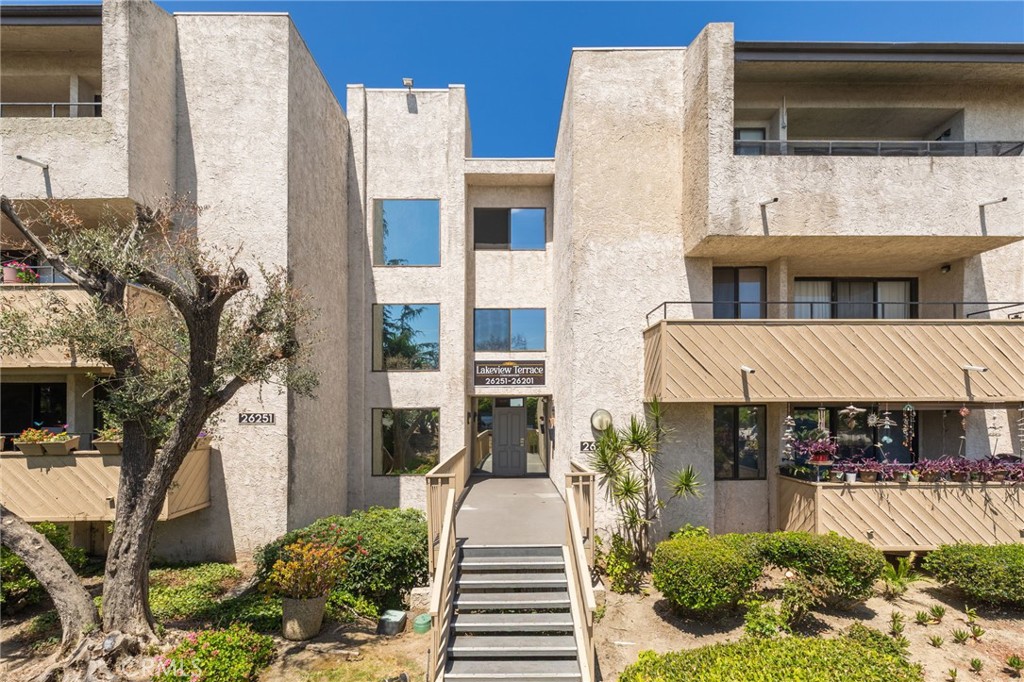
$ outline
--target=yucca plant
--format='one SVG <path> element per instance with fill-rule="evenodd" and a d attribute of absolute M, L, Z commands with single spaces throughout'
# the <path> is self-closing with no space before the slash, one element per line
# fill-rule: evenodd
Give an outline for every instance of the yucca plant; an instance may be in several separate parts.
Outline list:
<path fill-rule="evenodd" d="M 653 401 L 647 405 L 644 420 L 632 415 L 628 424 L 621 429 L 608 428 L 599 436 L 590 464 L 597 473 L 599 484 L 616 507 L 618 514 L 619 531 L 633 549 L 634 559 L 639 566 L 645 567 L 649 564 L 653 549 L 653 525 L 666 503 L 659 498 L 656 477 L 660 467 L 658 456 L 661 443 L 667 433 L 660 403 Z M 700 497 L 702 483 L 691 465 L 673 474 L 669 484 L 673 497 Z"/>

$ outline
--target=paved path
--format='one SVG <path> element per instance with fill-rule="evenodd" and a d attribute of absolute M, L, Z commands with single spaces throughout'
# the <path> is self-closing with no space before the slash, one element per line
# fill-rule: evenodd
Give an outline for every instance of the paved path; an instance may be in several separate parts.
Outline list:
<path fill-rule="evenodd" d="M 565 543 L 564 503 L 553 483 L 546 477 L 505 478 L 473 477 L 470 481 L 469 490 L 456 517 L 456 535 L 470 545 L 531 544 L 552 544 L 561 545 Z"/>

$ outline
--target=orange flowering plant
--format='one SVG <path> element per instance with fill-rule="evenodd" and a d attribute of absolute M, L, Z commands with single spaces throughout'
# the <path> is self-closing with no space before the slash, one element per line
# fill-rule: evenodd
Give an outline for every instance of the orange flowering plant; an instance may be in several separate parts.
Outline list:
<path fill-rule="evenodd" d="M 265 590 L 287 598 L 298 599 L 308 599 L 321 597 L 328 593 L 344 576 L 347 563 L 346 557 L 347 549 L 322 543 L 299 541 L 285 547 L 273 566 L 270 574 L 263 586 Z"/>

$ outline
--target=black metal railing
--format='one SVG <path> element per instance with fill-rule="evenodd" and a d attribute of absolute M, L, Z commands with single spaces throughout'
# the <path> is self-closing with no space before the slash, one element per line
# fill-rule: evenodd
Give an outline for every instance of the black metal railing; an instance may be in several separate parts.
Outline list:
<path fill-rule="evenodd" d="M 855 319 L 876 319 L 890 321 L 917 319 L 1003 319 L 1024 320 L 1024 302 L 979 301 L 927 302 L 864 302 L 799 300 L 779 301 L 665 301 L 646 314 L 647 325 L 660 320 L 713 319 L 753 320 L 764 319 L 846 320 Z"/>
<path fill-rule="evenodd" d="M 734 140 L 734 154 L 757 156 L 852 156 L 897 157 L 1013 157 L 1024 155 L 1024 141 L 872 141 L 856 140 L 852 141 L 832 140 L 823 141 L 807 140 Z"/>

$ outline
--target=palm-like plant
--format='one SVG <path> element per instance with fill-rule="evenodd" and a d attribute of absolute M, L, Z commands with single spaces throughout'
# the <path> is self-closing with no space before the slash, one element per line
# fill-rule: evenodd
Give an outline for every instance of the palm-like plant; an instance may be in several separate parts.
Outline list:
<path fill-rule="evenodd" d="M 661 443 L 668 430 L 663 425 L 662 408 L 656 400 L 647 405 L 645 420 L 632 415 L 627 426 L 620 429 L 608 428 L 598 438 L 590 464 L 598 474 L 599 484 L 616 507 L 621 533 L 633 549 L 635 562 L 642 567 L 648 565 L 653 550 L 652 543 L 653 525 L 666 503 L 659 498 L 656 477 L 659 467 L 658 455 Z M 691 465 L 673 474 L 669 483 L 673 497 L 700 496 L 701 481 Z"/>

